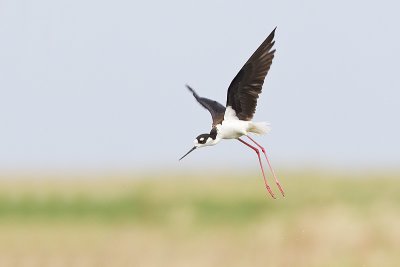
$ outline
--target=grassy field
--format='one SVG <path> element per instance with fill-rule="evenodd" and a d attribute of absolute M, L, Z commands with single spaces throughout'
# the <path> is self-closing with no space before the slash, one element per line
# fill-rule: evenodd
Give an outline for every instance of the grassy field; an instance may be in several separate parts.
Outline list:
<path fill-rule="evenodd" d="M 288 196 L 274 200 L 267 196 L 259 173 L 228 176 L 217 174 L 206 178 L 192 175 L 134 175 L 124 174 L 81 177 L 64 175 L 56 179 L 48 177 L 11 177 L 5 174 L 0 178 L 0 266 L 219 266 L 297 266 L 301 267 L 326 266 L 361 266 L 400 266 L 400 175 L 393 173 L 353 173 L 345 175 L 339 172 L 280 172 L 281 181 Z"/>

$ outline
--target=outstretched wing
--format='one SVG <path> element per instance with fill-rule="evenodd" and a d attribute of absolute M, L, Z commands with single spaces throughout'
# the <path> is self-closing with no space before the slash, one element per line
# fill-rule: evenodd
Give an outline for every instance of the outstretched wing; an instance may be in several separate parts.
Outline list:
<path fill-rule="evenodd" d="M 188 85 L 185 86 L 193 93 L 193 95 L 198 102 L 205 108 L 209 111 L 212 117 L 213 123 L 212 125 L 214 126 L 222 122 L 224 118 L 225 108 L 224 106 L 216 101 L 201 97 Z"/>
<path fill-rule="evenodd" d="M 251 120 L 255 112 L 257 104 L 257 100 L 262 90 L 263 83 L 272 63 L 274 57 L 275 49 L 271 50 L 275 42 L 273 41 L 276 28 L 275 28 L 266 39 L 253 54 L 232 81 L 229 87 L 227 97 L 227 107 L 230 106 L 235 110 L 237 117 L 241 120 Z"/>

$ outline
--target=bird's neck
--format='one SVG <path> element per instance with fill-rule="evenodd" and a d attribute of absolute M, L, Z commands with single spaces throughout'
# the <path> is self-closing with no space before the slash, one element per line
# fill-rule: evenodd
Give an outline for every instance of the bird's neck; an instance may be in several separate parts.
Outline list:
<path fill-rule="evenodd" d="M 211 144 L 211 145 L 215 145 L 221 141 L 222 139 L 222 137 L 221 136 L 217 134 L 216 138 L 214 139 L 213 140 Z"/>

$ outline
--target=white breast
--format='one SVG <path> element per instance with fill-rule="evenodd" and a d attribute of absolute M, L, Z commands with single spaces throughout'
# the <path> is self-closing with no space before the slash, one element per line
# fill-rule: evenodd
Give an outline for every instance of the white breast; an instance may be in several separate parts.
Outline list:
<path fill-rule="evenodd" d="M 248 121 L 234 120 L 224 120 L 221 125 L 217 125 L 218 135 L 223 139 L 234 139 L 238 138 L 243 135 L 245 135 L 248 133 L 249 123 Z"/>
<path fill-rule="evenodd" d="M 243 121 L 238 119 L 234 110 L 229 106 L 226 109 L 224 119 L 222 124 L 216 126 L 218 131 L 218 137 L 222 139 L 236 139 L 244 135 L 246 135 L 250 132 L 257 134 L 264 134 L 269 132 L 270 128 L 268 123 L 262 122 Z"/>

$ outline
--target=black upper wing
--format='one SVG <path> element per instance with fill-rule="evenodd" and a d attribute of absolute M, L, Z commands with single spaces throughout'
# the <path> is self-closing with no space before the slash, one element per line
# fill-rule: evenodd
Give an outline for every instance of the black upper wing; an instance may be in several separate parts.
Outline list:
<path fill-rule="evenodd" d="M 213 126 L 214 126 L 222 122 L 224 118 L 225 108 L 224 106 L 216 101 L 201 97 L 188 85 L 185 86 L 193 93 L 193 95 L 200 104 L 209 111 L 212 117 L 213 122 Z"/>
<path fill-rule="evenodd" d="M 275 28 L 266 39 L 252 55 L 232 81 L 229 87 L 227 97 L 227 106 L 231 106 L 235 111 L 238 118 L 242 120 L 251 120 L 255 112 L 257 104 L 257 100 L 262 90 L 263 83 L 272 63 L 274 57 L 275 49 L 271 50 L 275 42 L 273 41 L 276 28 Z"/>

